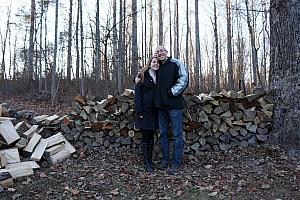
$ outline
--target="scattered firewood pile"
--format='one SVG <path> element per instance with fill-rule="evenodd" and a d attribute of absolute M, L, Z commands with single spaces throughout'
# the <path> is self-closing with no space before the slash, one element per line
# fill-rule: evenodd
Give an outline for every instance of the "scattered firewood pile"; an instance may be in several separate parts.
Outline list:
<path fill-rule="evenodd" d="M 45 115 L 34 117 L 33 112 L 26 111 L 12 112 L 12 110 L 6 109 L 1 104 L 0 107 L 0 186 L 5 187 L 9 187 L 13 185 L 13 179 L 24 176 L 32 175 L 34 169 L 40 168 L 38 163 L 42 160 L 51 164 L 54 164 L 61 161 L 66 158 L 70 157 L 76 150 L 66 139 L 60 132 L 56 132 L 51 131 L 58 126 L 59 128 L 64 117 L 60 117 L 56 115 L 50 116 Z M 18 118 L 9 117 L 14 116 Z"/>

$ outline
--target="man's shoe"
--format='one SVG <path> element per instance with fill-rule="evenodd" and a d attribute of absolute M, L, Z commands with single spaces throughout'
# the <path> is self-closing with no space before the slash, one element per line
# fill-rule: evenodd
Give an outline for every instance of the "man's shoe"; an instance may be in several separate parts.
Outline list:
<path fill-rule="evenodd" d="M 178 172 L 179 172 L 179 171 L 181 167 L 179 166 L 172 166 L 168 169 L 167 173 L 170 175 L 173 175 Z"/>
<path fill-rule="evenodd" d="M 168 165 L 168 163 L 166 162 L 160 162 L 157 166 L 157 167 L 159 170 L 163 170 L 167 169 Z"/>
<path fill-rule="evenodd" d="M 155 172 L 154 171 L 153 167 L 149 165 L 148 166 L 144 166 L 145 171 L 151 173 Z"/>

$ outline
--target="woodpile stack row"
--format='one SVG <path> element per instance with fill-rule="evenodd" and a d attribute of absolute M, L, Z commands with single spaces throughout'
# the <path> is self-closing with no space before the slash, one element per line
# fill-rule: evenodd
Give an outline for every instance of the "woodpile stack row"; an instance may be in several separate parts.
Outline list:
<path fill-rule="evenodd" d="M 225 151 L 237 146 L 255 145 L 268 139 L 268 135 L 271 128 L 271 121 L 273 106 L 267 99 L 263 90 L 256 88 L 253 94 L 245 96 L 240 92 L 230 91 L 223 91 L 219 93 L 211 92 L 208 96 L 207 94 L 193 95 L 185 95 L 187 107 L 184 112 L 185 153 L 193 153 L 206 150 L 223 150 Z M 79 141 L 91 147 L 120 148 L 127 148 L 136 147 L 140 143 L 141 135 L 139 131 L 134 128 L 135 109 L 134 108 L 134 94 L 132 90 L 127 89 L 119 98 L 111 96 L 101 101 L 94 101 L 78 95 L 69 115 L 69 119 L 64 121 L 63 130 L 67 139 L 73 141 Z"/>
<path fill-rule="evenodd" d="M 15 112 L 7 112 L 7 110 L 0 105 L 0 181 L 0 186 L 5 187 L 11 187 L 13 184 L 13 179 L 20 177 L 31 175 L 34 173 L 34 170 L 40 168 L 39 163 L 43 161 L 52 164 L 59 162 L 71 156 L 76 150 L 64 136 L 61 132 L 54 132 L 52 131 L 56 126 L 60 130 L 60 125 L 64 117 L 60 117 L 56 115 L 50 116 L 45 115 L 34 117 L 33 113 L 25 110 L 18 113 L 18 119 L 10 117 L 8 116 L 17 116 Z"/>

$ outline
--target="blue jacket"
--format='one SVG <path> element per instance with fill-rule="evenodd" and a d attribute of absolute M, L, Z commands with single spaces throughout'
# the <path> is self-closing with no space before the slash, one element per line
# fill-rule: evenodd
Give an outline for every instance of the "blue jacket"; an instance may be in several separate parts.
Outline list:
<path fill-rule="evenodd" d="M 135 127 L 139 129 L 152 130 L 156 130 L 158 127 L 158 121 L 157 110 L 155 106 L 155 100 L 156 86 L 152 78 L 149 73 L 149 70 L 145 72 L 144 77 L 144 83 L 136 84 L 135 87 L 135 102 L 136 116 Z M 138 117 L 143 115 L 143 118 Z"/>
<path fill-rule="evenodd" d="M 161 62 L 159 69 L 157 73 L 157 89 L 155 99 L 156 106 L 160 109 L 180 109 L 184 108 L 185 104 L 184 99 L 182 95 L 184 91 L 188 86 L 189 79 L 188 78 L 188 72 L 186 68 L 179 60 L 170 57 L 162 64 Z"/>

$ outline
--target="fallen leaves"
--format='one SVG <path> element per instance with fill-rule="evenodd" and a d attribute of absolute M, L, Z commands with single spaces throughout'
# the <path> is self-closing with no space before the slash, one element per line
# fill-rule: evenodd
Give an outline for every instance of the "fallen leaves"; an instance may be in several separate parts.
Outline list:
<path fill-rule="evenodd" d="M 0 198 L 8 196 L 10 197 L 12 192 L 20 194 L 23 199 L 31 198 L 38 199 L 35 194 L 44 194 L 51 199 L 148 199 L 152 200 L 157 199 L 167 200 L 172 199 L 217 199 L 221 198 L 228 199 L 259 199 L 262 195 L 269 199 L 275 199 L 279 197 L 283 199 L 298 199 L 296 195 L 300 195 L 298 176 L 300 166 L 282 158 L 281 151 L 270 151 L 273 157 L 267 157 L 269 151 L 265 148 L 251 148 L 227 153 L 215 152 L 205 152 L 188 164 L 184 164 L 180 173 L 170 176 L 164 171 L 157 170 L 152 174 L 145 174 L 138 149 L 130 149 L 124 152 L 119 152 L 112 150 L 106 151 L 99 149 L 87 154 L 83 159 L 70 159 L 58 165 L 44 168 L 33 178 L 16 181 L 14 188 L 0 193 Z"/>

